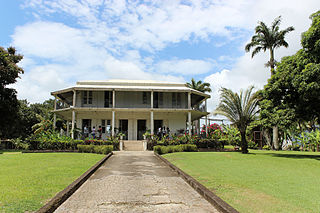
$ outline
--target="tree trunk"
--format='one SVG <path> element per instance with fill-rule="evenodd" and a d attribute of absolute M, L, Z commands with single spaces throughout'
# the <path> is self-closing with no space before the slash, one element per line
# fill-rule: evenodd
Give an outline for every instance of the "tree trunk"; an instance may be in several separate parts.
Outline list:
<path fill-rule="evenodd" d="M 317 144 L 317 152 L 319 152 L 319 144 Z"/>
<path fill-rule="evenodd" d="M 274 51 L 271 47 L 270 49 L 270 61 L 269 61 L 271 69 L 271 75 L 272 77 L 275 73 L 274 68 L 275 68 L 274 55 Z"/>
<path fill-rule="evenodd" d="M 242 131 L 244 132 L 241 132 L 241 149 L 243 154 L 247 154 L 248 152 L 248 145 L 246 139 L 246 131 Z"/>
<path fill-rule="evenodd" d="M 271 148 L 272 148 L 271 139 L 270 132 L 269 134 L 269 129 L 264 129 L 263 131 L 263 135 L 267 143 L 267 145 Z"/>
<path fill-rule="evenodd" d="M 279 127 L 275 126 L 273 128 L 273 144 L 275 149 L 278 150 L 279 150 L 279 141 L 278 128 Z"/>

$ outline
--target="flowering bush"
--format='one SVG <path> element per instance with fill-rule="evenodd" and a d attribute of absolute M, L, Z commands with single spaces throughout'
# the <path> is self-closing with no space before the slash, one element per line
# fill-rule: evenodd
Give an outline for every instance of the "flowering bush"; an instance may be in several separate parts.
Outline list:
<path fill-rule="evenodd" d="M 221 126 L 216 123 L 215 123 L 213 124 L 212 124 L 207 127 L 206 126 L 207 125 L 203 125 L 201 131 L 201 135 L 204 137 L 206 133 L 206 128 L 207 128 L 208 136 L 206 137 L 218 140 L 223 136 L 223 132 Z"/>

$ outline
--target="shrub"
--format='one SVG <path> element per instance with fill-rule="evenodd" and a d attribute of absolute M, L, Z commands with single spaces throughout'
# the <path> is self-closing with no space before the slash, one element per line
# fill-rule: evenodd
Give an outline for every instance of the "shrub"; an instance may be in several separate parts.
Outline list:
<path fill-rule="evenodd" d="M 113 151 L 113 146 L 111 145 L 80 145 L 81 144 L 77 145 L 78 151 L 81 152 L 90 153 L 107 154 Z"/>
<path fill-rule="evenodd" d="M 257 149 L 258 148 L 258 144 L 257 144 L 253 141 L 248 141 L 248 148 L 253 149 Z"/>
<path fill-rule="evenodd" d="M 162 154 L 170 153 L 175 152 L 194 152 L 198 151 L 198 149 L 196 145 L 190 144 L 179 144 L 181 145 L 164 146 L 159 146 L 161 145 L 154 146 L 154 152 L 155 152 L 161 155 Z"/>
<path fill-rule="evenodd" d="M 271 149 L 269 145 L 265 145 L 264 144 L 263 149 L 268 150 L 270 150 Z"/>

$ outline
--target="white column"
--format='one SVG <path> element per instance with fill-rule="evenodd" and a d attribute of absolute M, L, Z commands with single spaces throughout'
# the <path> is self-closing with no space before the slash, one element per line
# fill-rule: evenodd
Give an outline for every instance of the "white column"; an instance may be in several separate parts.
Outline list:
<path fill-rule="evenodd" d="M 69 136 L 69 120 L 67 120 L 67 136 Z"/>
<path fill-rule="evenodd" d="M 115 136 L 115 130 L 114 132 L 115 128 L 115 111 L 112 111 L 112 136 Z"/>
<path fill-rule="evenodd" d="M 193 134 L 191 132 L 192 127 L 191 122 L 191 111 L 189 111 L 188 114 L 188 123 L 189 135 Z"/>
<path fill-rule="evenodd" d="M 152 110 L 150 113 L 150 121 L 151 135 L 155 134 L 154 133 L 154 115 Z"/>
<path fill-rule="evenodd" d="M 74 135 L 75 123 L 75 115 L 76 117 L 75 112 L 76 111 L 72 110 L 72 121 L 71 134 L 71 138 L 74 139 Z"/>
<path fill-rule="evenodd" d="M 208 134 L 208 127 L 207 129 L 208 125 L 208 117 L 206 114 L 205 118 L 205 122 L 206 130 L 205 128 L 206 133 L 206 137 Z M 207 98 L 205 101 L 205 112 L 207 112 Z"/>
<path fill-rule="evenodd" d="M 116 104 L 115 102 L 116 98 L 115 96 L 116 94 L 114 89 L 113 91 L 112 95 L 113 93 L 112 98 L 112 108 L 115 108 Z"/>
<path fill-rule="evenodd" d="M 73 107 L 77 106 L 76 105 L 76 90 L 73 90 Z"/>
<path fill-rule="evenodd" d="M 153 91 L 151 91 L 151 109 L 153 109 Z"/>
<path fill-rule="evenodd" d="M 188 92 L 188 109 L 191 110 L 191 92 Z"/>
<path fill-rule="evenodd" d="M 150 113 L 150 123 L 151 135 L 155 134 L 154 133 L 154 115 L 153 111 L 152 111 Z M 154 92 L 152 90 L 151 93 L 151 110 L 154 110 L 153 109 L 153 96 Z"/>

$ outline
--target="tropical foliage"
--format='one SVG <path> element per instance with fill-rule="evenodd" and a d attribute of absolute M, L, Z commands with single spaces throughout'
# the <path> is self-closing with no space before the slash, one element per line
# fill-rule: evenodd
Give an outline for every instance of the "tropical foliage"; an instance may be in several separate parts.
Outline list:
<path fill-rule="evenodd" d="M 309 131 L 316 130 L 319 123 L 320 115 L 319 109 L 320 107 L 320 57 L 318 53 L 320 41 L 320 10 L 310 16 L 312 23 L 311 27 L 304 33 L 302 35 L 301 43 L 303 48 L 296 53 L 295 55 L 282 58 L 281 62 L 277 65 L 277 72 L 269 79 L 268 83 L 260 93 L 262 100 L 260 103 L 261 111 L 260 116 L 261 124 L 265 126 L 278 124 L 279 130 L 284 133 L 289 129 L 305 126 L 305 130 Z"/>
<path fill-rule="evenodd" d="M 223 115 L 229 119 L 238 129 L 240 133 L 241 137 L 241 145 L 242 153 L 248 153 L 248 147 L 246 137 L 246 130 L 248 126 L 251 122 L 255 120 L 256 115 L 258 111 L 257 107 L 258 102 L 258 98 L 256 94 L 257 93 L 253 93 L 253 87 L 249 87 L 246 91 L 240 90 L 240 94 L 236 93 L 231 90 L 226 88 L 222 88 L 221 91 L 220 103 L 214 113 L 215 114 Z"/>
<path fill-rule="evenodd" d="M 275 74 L 274 73 L 274 70 L 276 63 L 274 56 L 274 50 L 277 48 L 282 47 L 280 46 L 288 47 L 288 43 L 285 41 L 285 37 L 289 32 L 295 30 L 292 26 L 287 28 L 283 30 L 279 30 L 279 26 L 281 22 L 281 16 L 280 16 L 274 20 L 270 27 L 267 26 L 264 22 L 260 21 L 258 25 L 255 29 L 255 34 L 252 38 L 250 43 L 249 43 L 245 46 L 245 50 L 248 52 L 252 49 L 253 49 L 252 53 L 252 57 L 253 57 L 262 50 L 264 51 L 269 50 L 270 52 L 270 59 L 267 64 L 267 65 L 271 67 L 271 75 Z"/>
<path fill-rule="evenodd" d="M 211 86 L 210 83 L 202 82 L 201 80 L 197 81 L 196 82 L 194 78 L 192 78 L 190 84 L 189 82 L 187 83 L 186 84 L 187 87 L 197 90 L 204 93 L 206 92 L 210 92 L 212 91 L 210 87 Z"/>
<path fill-rule="evenodd" d="M 1 120 L 0 125 L 0 138 L 10 138 L 14 129 L 14 125 L 18 116 L 19 103 L 16 96 L 16 90 L 12 88 L 7 88 L 7 86 L 16 82 L 20 74 L 23 74 L 23 69 L 17 65 L 21 61 L 24 56 L 16 54 L 15 48 L 11 47 L 5 49 L 2 47 L 0 47 L 0 116 Z"/>

